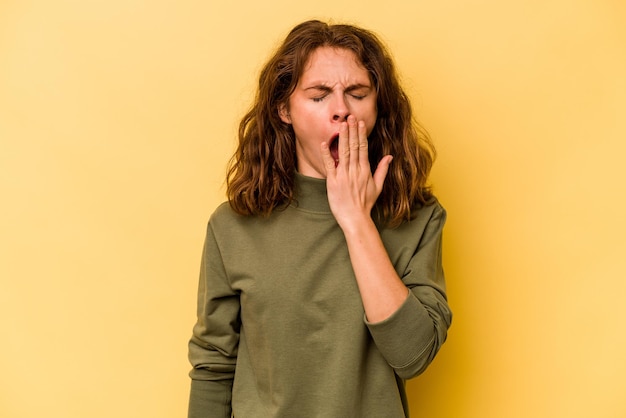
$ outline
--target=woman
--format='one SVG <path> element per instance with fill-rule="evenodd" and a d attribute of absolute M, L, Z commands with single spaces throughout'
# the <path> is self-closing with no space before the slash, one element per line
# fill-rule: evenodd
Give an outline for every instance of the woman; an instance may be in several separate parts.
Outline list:
<path fill-rule="evenodd" d="M 389 418 L 409 416 L 403 381 L 423 372 L 446 339 L 452 316 L 447 304 L 441 258 L 441 237 L 446 213 L 425 185 L 435 152 L 413 121 L 409 100 L 400 85 L 390 56 L 374 34 L 358 27 L 310 21 L 295 26 L 262 71 L 255 103 L 239 125 L 239 147 L 231 161 L 227 179 L 228 202 L 218 207 L 209 222 L 203 255 L 198 300 L 198 317 L 189 346 L 192 380 L 189 417 L 325 417 L 362 417 Z"/>

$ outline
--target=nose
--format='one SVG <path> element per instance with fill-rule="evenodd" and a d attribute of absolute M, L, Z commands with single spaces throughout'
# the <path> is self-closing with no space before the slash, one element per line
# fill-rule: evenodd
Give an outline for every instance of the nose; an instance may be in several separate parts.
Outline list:
<path fill-rule="evenodd" d="M 350 114 L 350 110 L 346 101 L 343 96 L 339 96 L 333 103 L 332 114 L 332 118 L 334 122 L 341 122 L 346 121 Z"/>

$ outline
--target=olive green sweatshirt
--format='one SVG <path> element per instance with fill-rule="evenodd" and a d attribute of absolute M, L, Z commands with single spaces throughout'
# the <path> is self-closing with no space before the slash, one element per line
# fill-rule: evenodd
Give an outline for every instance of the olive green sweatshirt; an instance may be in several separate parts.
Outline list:
<path fill-rule="evenodd" d="M 265 218 L 236 215 L 227 204 L 221 205 L 210 218 L 203 252 L 198 297 L 198 317 L 189 346 L 189 358 L 192 365 L 189 418 L 243 418 L 384 418 L 409 417 L 403 380 L 421 374 L 432 360 L 446 338 L 452 315 L 447 303 L 441 256 L 442 229 L 445 221 L 445 211 L 435 199 L 415 211 L 415 219 L 394 229 L 379 228 L 384 245 L 399 276 L 411 291 L 403 305 L 390 317 L 380 323 L 370 323 L 366 320 L 343 233 L 329 209 L 325 180 L 298 175 L 296 179 L 297 202 Z"/>

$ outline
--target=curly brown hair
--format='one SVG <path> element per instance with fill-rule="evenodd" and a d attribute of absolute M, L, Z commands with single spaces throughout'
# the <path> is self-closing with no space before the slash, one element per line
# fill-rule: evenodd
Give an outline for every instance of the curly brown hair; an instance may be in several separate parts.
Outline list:
<path fill-rule="evenodd" d="M 295 26 L 261 71 L 257 93 L 253 104 L 239 124 L 239 145 L 229 164 L 227 175 L 227 196 L 233 211 L 243 215 L 269 215 L 272 211 L 289 205 L 295 198 L 296 147 L 293 127 L 280 119 L 279 109 L 286 106 L 313 51 L 321 47 L 343 48 L 352 51 L 369 73 L 377 92 L 378 119 L 369 137 L 369 159 L 373 171 L 384 155 L 393 155 L 394 159 L 389 169 L 383 190 L 376 203 L 374 211 L 377 218 L 392 227 L 411 219 L 412 208 L 417 205 L 428 204 L 432 197 L 431 191 L 426 182 L 435 157 L 435 150 L 428 135 L 414 119 L 409 98 L 402 88 L 392 59 L 384 45 L 373 32 L 352 25 L 340 24 L 328 24 L 314 19 Z"/>

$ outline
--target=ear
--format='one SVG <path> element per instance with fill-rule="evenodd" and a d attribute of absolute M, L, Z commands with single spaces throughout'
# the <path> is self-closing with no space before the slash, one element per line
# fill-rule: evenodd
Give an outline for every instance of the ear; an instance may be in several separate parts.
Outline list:
<path fill-rule="evenodd" d="M 291 124 L 292 123 L 289 111 L 286 105 L 285 104 L 281 104 L 278 109 L 279 116 L 282 121 L 287 124 Z"/>

